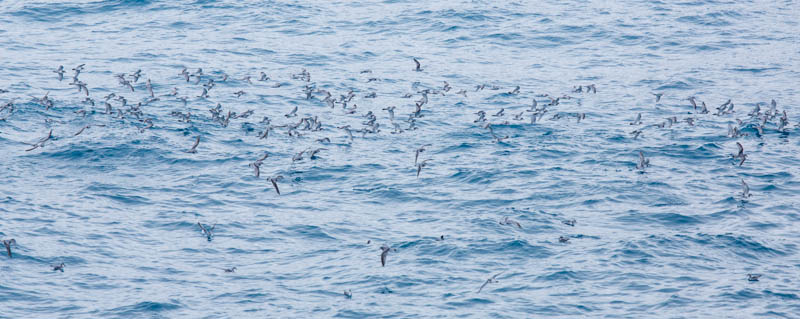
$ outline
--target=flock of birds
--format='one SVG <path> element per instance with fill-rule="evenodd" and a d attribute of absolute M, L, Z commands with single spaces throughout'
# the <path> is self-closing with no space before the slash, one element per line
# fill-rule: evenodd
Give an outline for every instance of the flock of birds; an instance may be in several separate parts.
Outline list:
<path fill-rule="evenodd" d="M 99 98 L 94 96 L 89 85 L 79 79 L 86 66 L 82 64 L 72 69 L 71 85 L 83 96 L 83 103 L 92 107 L 88 110 L 82 108 L 74 112 L 78 117 L 99 114 L 134 125 L 142 133 L 155 125 L 152 117 L 146 113 L 149 104 L 159 101 L 178 101 L 185 107 L 190 103 L 209 103 L 215 87 L 234 81 L 252 86 L 259 82 L 267 83 L 271 88 L 278 88 L 287 84 L 272 80 L 264 71 L 256 77 L 248 76 L 233 81 L 225 72 L 204 73 L 202 67 L 191 73 L 186 67 L 176 75 L 195 88 L 197 96 L 182 95 L 176 86 L 169 93 L 157 95 L 155 89 L 162 89 L 147 78 L 143 85 L 139 80 L 144 76 L 140 70 L 127 74 L 122 73 L 115 75 L 121 89 Z M 317 87 L 308 71 L 304 69 L 296 74 L 291 74 L 291 80 L 301 83 L 303 89 L 300 97 L 335 111 L 337 107 L 346 115 L 360 116 L 365 119 L 359 129 L 346 125 L 334 126 L 343 132 L 345 142 L 352 143 L 358 135 L 377 134 L 382 131 L 377 114 L 367 111 L 360 115 L 355 99 L 374 99 L 378 95 L 374 91 L 358 96 L 353 88 L 335 98 L 334 92 Z M 586 118 L 586 114 L 551 111 L 562 101 L 572 99 L 568 94 L 556 96 L 541 94 L 534 97 L 529 108 L 508 118 L 504 107 L 487 117 L 486 111 L 477 111 L 474 123 L 484 129 L 494 142 L 501 143 L 510 137 L 496 133 L 493 125 L 524 121 L 527 113 L 531 125 L 543 120 L 546 114 L 552 114 L 549 120 L 574 117 L 578 124 Z M 416 122 L 424 117 L 423 110 L 433 96 L 445 96 L 452 93 L 466 97 L 469 92 L 465 89 L 455 90 L 444 80 L 442 86 L 437 88 L 424 88 L 421 82 L 415 82 L 410 86 L 413 92 L 401 96 L 408 99 L 418 96 L 413 102 L 413 110 L 404 117 L 395 116 L 396 105 L 382 108 L 387 114 L 392 135 L 417 130 Z M 772 100 L 764 111 L 758 102 L 745 119 L 736 119 L 736 125 L 729 124 L 727 137 L 734 138 L 755 134 L 760 137 L 768 130 L 787 132 L 790 128 L 786 110 L 779 111 L 776 100 Z M 331 126 L 324 126 L 319 116 L 298 117 L 298 105 L 280 117 L 290 122 L 275 125 L 272 118 L 265 116 L 257 123 L 264 129 L 256 135 L 260 139 L 267 139 L 270 133 L 282 128 L 289 137 L 297 137 L 322 131 Z M 633 139 L 642 137 L 646 130 L 672 127 L 684 122 L 690 126 L 711 113 L 706 104 L 695 97 L 690 97 L 685 100 L 692 109 L 691 116 L 681 119 L 673 116 L 653 124 L 644 125 L 640 112 L 629 125 L 637 127 L 629 133 Z M 230 110 L 224 111 L 220 102 L 208 110 L 209 117 L 193 114 L 188 108 L 168 113 L 179 122 L 189 123 L 195 120 L 207 120 L 224 128 L 236 119 L 248 119 L 256 110 L 248 110 L 240 114 Z M 433 159 L 420 158 L 431 144 L 424 144 L 414 150 L 414 164 L 417 179 Z M 64 136 L 55 136 L 51 128 L 46 135 L 28 144 L 27 152 L 40 149 Z M 326 147 L 312 147 L 300 151 L 291 158 L 292 163 L 306 159 L 315 160 Z M 35 97 L 29 102 L 47 111 L 57 106 L 47 91 L 42 97 Z M 10 121 L 17 107 L 16 101 L 12 100 L 0 106 L 0 121 Z M 736 142 L 737 151 L 730 155 L 734 165 L 745 165 L 748 155 L 741 143 Z M 271 154 L 265 153 L 248 165 L 257 179 L 261 176 L 261 167 Z M 713 115 L 720 116 L 734 114 L 734 103 L 729 100 L 717 107 Z M 573 86 L 571 94 L 597 94 L 597 89 L 594 84 Z M 651 161 L 639 150 L 635 169 L 644 174 Z M 387 245 L 381 245 L 380 266 L 386 266 L 389 253 L 398 251 Z M 284 177 L 276 173 L 266 178 L 276 193 L 280 195 L 279 183 Z M 196 136 L 184 153 L 195 154 L 199 152 L 202 141 L 200 136 Z M 213 239 L 216 224 L 210 227 L 196 222 L 208 242 Z M 18 242 L 14 239 L 4 239 L 3 243 L 9 258 L 13 257 L 12 248 Z M 486 279 L 476 292 L 481 292 L 488 284 L 497 283 L 501 272 Z M 521 228 L 521 223 L 505 216 L 498 224 Z M 472 92 L 487 90 L 497 91 L 502 89 L 493 85 L 477 84 Z M 70 136 L 78 136 L 91 127 L 104 127 L 106 124 L 87 124 Z M 751 197 L 749 185 L 741 178 L 743 200 Z M 59 81 L 63 81 L 67 72 L 62 65 L 54 71 Z M 371 76 L 372 70 L 364 70 L 359 73 L 365 75 L 367 83 L 381 80 Z M 504 94 L 512 97 L 521 93 L 519 85 Z M 231 95 L 238 99 L 250 93 L 240 89 Z M 315 139 L 322 146 L 332 143 L 330 137 Z M 423 71 L 420 61 L 413 57 L 414 71 Z M 759 281 L 760 274 L 747 274 L 747 281 Z M 65 263 L 52 265 L 53 271 L 64 271 Z M 564 225 L 575 227 L 577 220 L 561 220 Z M 559 243 L 569 243 L 570 237 L 560 235 Z M 663 93 L 653 93 L 658 104 L 663 97 Z M 223 270 L 230 273 L 237 271 L 235 266 Z M 129 102 L 138 93 L 141 101 Z M 59 122 L 48 118 L 45 122 L 49 125 Z M 345 297 L 352 298 L 352 291 L 345 290 Z M 0 94 L 10 92 L 0 88 Z M 436 240 L 445 240 L 444 234 Z M 493 124 L 490 119 L 497 119 Z"/>

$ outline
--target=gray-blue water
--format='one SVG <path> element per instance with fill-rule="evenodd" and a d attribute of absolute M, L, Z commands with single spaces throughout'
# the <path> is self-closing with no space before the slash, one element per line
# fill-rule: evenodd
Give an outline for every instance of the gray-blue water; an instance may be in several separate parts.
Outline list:
<path fill-rule="evenodd" d="M 795 1 L 455 1 L 432 3 L 413 1 L 106 1 L 0 1 L 0 90 L 0 106 L 12 102 L 0 112 L 0 239 L 15 239 L 12 258 L 0 257 L 0 317 L 5 318 L 377 318 L 493 317 L 720 318 L 800 318 L 800 195 L 799 12 Z M 86 64 L 77 79 L 87 86 L 93 107 L 72 83 L 75 66 Z M 417 162 L 427 161 L 418 176 L 414 150 L 428 143 Z M 395 248 L 381 267 L 381 244 Z M 250 165 L 266 153 L 258 178 Z M 196 223 L 215 228 L 209 242 Z M 692 107 L 689 97 L 707 105 L 708 114 Z M 640 150 L 651 164 L 637 170 Z M 210 79 L 215 81 L 206 98 L 198 97 Z M 738 142 L 742 144 L 747 161 L 735 158 Z M 147 78 L 158 100 L 148 102 Z M 135 89 L 134 93 L 115 76 L 120 73 Z M 268 179 L 278 175 L 279 196 Z M 429 100 L 413 114 L 425 91 Z M 196 153 L 185 153 L 200 136 Z M 735 107 L 716 110 L 730 98 Z M 751 197 L 744 196 L 742 182 L 748 183 Z M 747 274 L 761 274 L 759 281 L 748 281 Z M 384 108 L 395 106 L 393 122 Z M 500 224 L 507 217 L 522 226 Z M 64 65 L 64 80 L 53 71 Z M 63 273 L 50 266 L 64 262 Z M 219 116 L 208 111 L 220 103 Z M 297 117 L 284 116 L 297 106 Z M 336 101 L 331 109 L 325 91 Z M 311 157 L 307 150 L 324 148 Z M 640 112 L 642 123 L 631 124 Z"/>

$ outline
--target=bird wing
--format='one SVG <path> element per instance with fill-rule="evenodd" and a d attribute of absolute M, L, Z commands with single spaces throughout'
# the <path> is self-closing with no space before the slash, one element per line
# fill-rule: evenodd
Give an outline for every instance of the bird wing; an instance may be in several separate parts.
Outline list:
<path fill-rule="evenodd" d="M 386 258 L 388 254 L 389 250 L 390 249 L 385 249 L 381 254 L 381 265 L 385 267 Z"/>
<path fill-rule="evenodd" d="M 481 286 L 478 291 L 479 294 L 485 286 L 490 282 L 490 280 L 486 280 Z"/>
<path fill-rule="evenodd" d="M 197 223 L 203 233 L 208 234 L 208 230 L 199 222 Z"/>
<path fill-rule="evenodd" d="M 280 192 L 277 184 L 274 178 L 271 178 L 270 180 L 276 191 L 279 196 L 280 194 Z"/>

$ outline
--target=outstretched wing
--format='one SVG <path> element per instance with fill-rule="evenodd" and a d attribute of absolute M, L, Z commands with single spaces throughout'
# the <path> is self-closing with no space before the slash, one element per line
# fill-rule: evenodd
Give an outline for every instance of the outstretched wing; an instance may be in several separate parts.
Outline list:
<path fill-rule="evenodd" d="M 270 180 L 276 191 L 279 196 L 280 194 L 280 192 L 277 184 L 274 178 L 271 178 Z"/>

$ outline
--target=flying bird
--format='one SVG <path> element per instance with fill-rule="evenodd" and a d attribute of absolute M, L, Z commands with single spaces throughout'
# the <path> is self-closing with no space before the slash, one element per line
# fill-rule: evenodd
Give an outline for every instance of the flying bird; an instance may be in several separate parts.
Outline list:
<path fill-rule="evenodd" d="M 396 251 L 397 250 L 389 247 L 390 246 L 384 245 L 379 248 L 382 250 L 381 257 L 381 263 L 383 267 L 385 267 L 386 259 L 388 255 L 389 251 Z"/>
<path fill-rule="evenodd" d="M 732 158 L 737 159 L 737 158 L 741 159 L 739 166 L 743 166 L 742 165 L 745 161 L 747 156 L 744 152 L 743 146 L 738 142 L 737 143 L 738 153 Z"/>
<path fill-rule="evenodd" d="M 496 283 L 500 282 L 495 279 L 500 275 L 504 273 L 505 272 L 501 272 L 499 273 L 494 275 L 485 281 L 481 286 L 478 291 L 478 293 L 480 293 L 484 287 L 490 283 Z"/>
<path fill-rule="evenodd" d="M 520 223 L 514 220 L 509 218 L 510 217 L 505 217 L 504 220 L 503 220 L 499 222 L 501 225 L 505 225 L 516 226 L 521 229 L 522 228 Z"/>
<path fill-rule="evenodd" d="M 16 240 L 12 238 L 12 239 L 7 240 L 3 240 L 2 242 L 6 249 L 8 257 L 10 258 L 14 258 L 13 257 L 11 249 L 11 244 L 16 245 Z"/>
<path fill-rule="evenodd" d="M 430 159 L 428 159 L 423 161 L 418 164 L 417 165 L 417 178 L 418 178 L 423 167 L 427 166 L 427 162 L 432 160 Z"/>
<path fill-rule="evenodd" d="M 216 222 L 211 228 L 207 228 L 203 226 L 200 222 L 197 222 L 197 223 L 201 230 L 207 238 L 208 241 L 211 241 L 213 236 L 213 231 L 216 225 Z"/>
<path fill-rule="evenodd" d="M 640 151 L 639 154 L 639 161 L 637 165 L 636 164 L 636 169 L 643 171 L 646 167 L 650 166 L 649 159 L 645 158 L 643 154 L 644 153 Z"/>
<path fill-rule="evenodd" d="M 187 153 L 197 153 L 197 151 L 196 149 L 200 142 L 200 136 L 197 136 L 196 140 L 192 147 L 188 150 L 184 151 Z"/>
<path fill-rule="evenodd" d="M 272 177 L 269 178 L 270 182 L 271 182 L 278 195 L 280 195 L 280 191 L 277 184 L 277 181 L 281 180 L 283 177 L 279 175 L 278 176 Z"/>
<path fill-rule="evenodd" d="M 651 93 L 656 97 L 656 101 L 654 102 L 659 102 L 661 98 L 663 95 L 663 93 Z"/>
<path fill-rule="evenodd" d="M 431 146 L 431 144 L 427 144 L 420 146 L 415 152 L 415 163 L 413 164 L 417 165 L 418 161 L 419 154 L 425 151 L 425 148 Z"/>
<path fill-rule="evenodd" d="M 742 188 L 743 189 L 742 196 L 743 198 L 747 198 L 751 196 L 750 191 L 749 185 L 742 179 L 741 178 Z"/>

